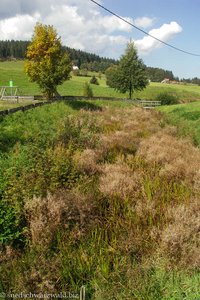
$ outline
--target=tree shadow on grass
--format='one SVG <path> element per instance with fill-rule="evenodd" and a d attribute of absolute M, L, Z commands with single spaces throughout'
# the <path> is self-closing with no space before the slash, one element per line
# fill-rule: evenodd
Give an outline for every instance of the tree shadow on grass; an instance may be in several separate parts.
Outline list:
<path fill-rule="evenodd" d="M 81 100 L 67 100 L 63 102 L 65 103 L 65 104 L 69 106 L 75 110 L 81 110 L 81 109 L 89 111 L 102 111 L 102 107 L 99 106 L 93 103 Z"/>
<path fill-rule="evenodd" d="M 20 144 L 24 143 L 24 138 L 22 135 L 22 130 L 17 130 L 15 124 L 9 123 L 6 122 L 5 119 L 6 116 L 2 117 L 0 117 L 0 154 L 3 153 L 9 152 L 15 145 L 16 143 L 20 143 Z M 4 122 L 5 120 L 5 124 Z"/>
<path fill-rule="evenodd" d="M 23 138 L 20 137 L 14 134 L 16 133 L 14 132 L 11 133 L 1 132 L 0 139 L 0 153 L 2 153 L 9 152 L 14 146 L 17 142 L 22 143 L 24 141 Z"/>

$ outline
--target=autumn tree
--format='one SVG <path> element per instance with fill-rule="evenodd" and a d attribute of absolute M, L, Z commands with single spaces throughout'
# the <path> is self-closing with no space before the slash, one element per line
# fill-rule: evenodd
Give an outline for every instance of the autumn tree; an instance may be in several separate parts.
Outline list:
<path fill-rule="evenodd" d="M 134 91 L 143 90 L 148 84 L 148 80 L 146 74 L 145 66 L 143 62 L 138 56 L 137 51 L 135 47 L 133 42 L 129 42 L 127 46 L 125 53 L 121 58 L 118 66 L 113 67 L 110 71 L 108 69 L 108 73 L 110 76 L 111 84 L 114 88 L 120 92 L 124 93 L 129 92 L 129 96 L 131 100 L 132 96 L 132 95 Z M 109 84 L 109 79 L 108 82 Z"/>
<path fill-rule="evenodd" d="M 66 51 L 62 48 L 60 37 L 58 37 L 57 33 L 53 26 L 37 23 L 35 27 L 33 36 L 30 44 L 27 49 L 25 65 L 25 72 L 29 77 L 31 82 L 35 82 L 38 84 L 46 98 L 49 99 L 53 96 L 58 95 L 57 90 L 57 86 L 61 84 L 66 80 L 70 78 L 71 62 L 69 57 Z"/>

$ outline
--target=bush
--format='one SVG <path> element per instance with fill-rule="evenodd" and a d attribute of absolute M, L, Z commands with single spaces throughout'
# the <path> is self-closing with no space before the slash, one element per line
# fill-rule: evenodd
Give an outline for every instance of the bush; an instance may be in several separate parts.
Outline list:
<path fill-rule="evenodd" d="M 178 100 L 177 96 L 166 92 L 164 92 L 159 94 L 158 94 L 156 98 L 156 101 L 161 101 L 161 105 L 170 105 L 179 103 Z"/>
<path fill-rule="evenodd" d="M 8 203 L 1 201 L 0 204 L 0 224 L 1 228 L 0 237 L 0 245 L 4 245 L 12 243 L 12 244 L 16 246 L 17 245 L 23 244 L 24 237 L 23 236 L 23 227 L 24 225 L 22 221 L 13 207 L 11 207 Z"/>
<path fill-rule="evenodd" d="M 89 83 L 87 82 L 85 82 L 83 92 L 83 96 L 88 97 L 93 97 L 93 92 L 91 87 Z"/>
<path fill-rule="evenodd" d="M 93 75 L 90 81 L 91 84 L 99 85 L 98 79 L 94 76 Z"/>
<path fill-rule="evenodd" d="M 79 69 L 75 69 L 74 71 L 73 69 L 73 76 L 80 76 L 80 70 Z"/>

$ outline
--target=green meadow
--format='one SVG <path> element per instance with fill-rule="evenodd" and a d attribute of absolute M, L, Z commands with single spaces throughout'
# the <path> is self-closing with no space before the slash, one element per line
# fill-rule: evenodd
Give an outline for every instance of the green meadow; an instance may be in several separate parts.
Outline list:
<path fill-rule="evenodd" d="M 40 95 L 41 93 L 37 85 L 30 82 L 24 72 L 23 67 L 24 64 L 23 61 L 16 61 L 12 62 L 0 62 L 0 85 L 8 85 L 9 80 L 11 79 L 14 81 L 14 85 L 18 86 L 21 95 Z M 177 95 L 180 102 L 189 102 L 193 101 L 200 100 L 200 87 L 193 85 L 170 85 L 158 83 L 152 83 L 143 91 L 134 93 L 133 97 L 137 98 L 155 100 L 157 95 L 162 92 L 168 92 Z M 86 77 L 72 76 L 70 80 L 65 82 L 64 84 L 58 87 L 58 91 L 59 91 L 61 95 L 70 95 L 79 96 L 83 95 L 83 87 L 84 83 L 90 80 L 90 77 Z M 106 84 L 105 76 L 102 74 L 101 79 L 97 77 L 100 85 L 92 85 L 94 96 L 125 98 L 127 98 L 129 94 L 121 94 L 117 92 L 113 89 L 108 87 Z"/>
<path fill-rule="evenodd" d="M 190 136 L 193 140 L 196 145 L 200 147 L 200 102 L 195 102 L 191 103 L 183 104 L 168 106 L 166 106 L 159 108 L 159 111 L 163 112 L 167 121 L 168 122 L 178 128 L 180 135 L 185 136 L 185 137 Z"/>

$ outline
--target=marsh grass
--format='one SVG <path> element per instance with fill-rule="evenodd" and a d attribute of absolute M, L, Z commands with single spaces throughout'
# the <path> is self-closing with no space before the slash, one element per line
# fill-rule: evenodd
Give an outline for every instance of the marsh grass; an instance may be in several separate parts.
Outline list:
<path fill-rule="evenodd" d="M 159 112 L 145 111 L 139 108 L 117 107 L 117 102 L 103 104 L 94 102 L 100 109 L 88 110 L 86 103 L 79 107 L 79 103 L 74 107 L 65 103 L 59 103 L 30 112 L 9 117 L 1 123 L 5 141 L 16 133 L 19 138 L 17 143 L 13 140 L 7 149 L 2 142 L 1 167 L 0 172 L 1 200 L 14 210 L 17 220 L 24 220 L 13 234 L 21 234 L 25 240 L 24 244 L 17 247 L 5 230 L 1 251 L 0 281 L 4 292 L 18 291 L 57 292 L 72 290 L 79 291 L 82 285 L 86 286 L 87 299 L 178 299 L 190 299 L 197 294 L 199 261 L 198 257 L 199 229 L 198 210 L 200 153 L 189 140 L 185 141 L 177 137 L 177 130 L 167 125 Z M 8 230 L 13 229 L 12 215 L 4 214 L 3 218 Z"/>

